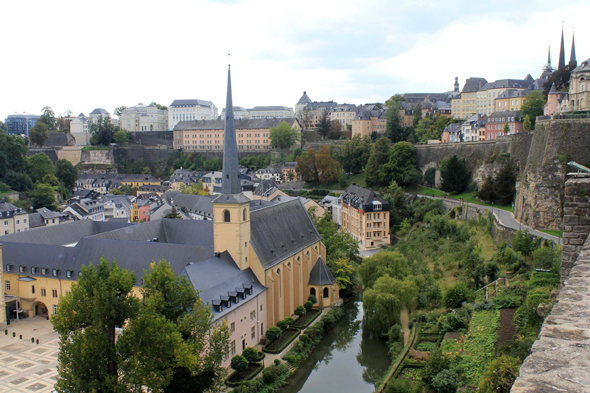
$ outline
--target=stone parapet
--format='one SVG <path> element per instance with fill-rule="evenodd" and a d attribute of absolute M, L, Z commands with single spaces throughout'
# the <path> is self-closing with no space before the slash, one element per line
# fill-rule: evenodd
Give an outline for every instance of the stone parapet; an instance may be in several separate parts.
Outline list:
<path fill-rule="evenodd" d="M 564 227 L 562 265 L 561 273 L 563 286 L 551 313 L 544 322 L 538 339 L 532 346 L 531 353 L 525 360 L 520 369 L 520 374 L 512 388 L 511 393 L 576 392 L 590 392 L 590 310 L 588 306 L 590 302 L 590 239 L 588 235 L 590 231 L 590 179 L 571 179 L 566 182 L 564 201 Z"/>

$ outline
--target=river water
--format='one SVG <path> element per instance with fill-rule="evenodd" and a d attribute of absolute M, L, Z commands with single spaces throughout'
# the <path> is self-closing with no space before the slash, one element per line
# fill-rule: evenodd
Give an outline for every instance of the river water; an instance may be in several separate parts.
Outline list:
<path fill-rule="evenodd" d="M 371 337 L 362 329 L 363 309 L 359 295 L 355 295 L 344 302 L 345 316 L 324 337 L 288 380 L 289 384 L 278 392 L 283 393 L 294 393 L 298 392 L 309 393 L 343 393 L 352 392 L 356 393 L 373 392 L 377 382 L 386 372 L 389 365 L 389 359 L 387 353 L 387 347 L 385 342 Z"/>

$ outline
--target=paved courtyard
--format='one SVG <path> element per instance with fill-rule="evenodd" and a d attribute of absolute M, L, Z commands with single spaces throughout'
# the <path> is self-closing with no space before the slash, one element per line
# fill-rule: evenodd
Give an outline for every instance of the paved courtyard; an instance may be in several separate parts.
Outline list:
<path fill-rule="evenodd" d="M 59 347 L 59 337 L 53 330 L 50 322 L 42 317 L 32 317 L 17 322 L 13 322 L 8 326 L 2 328 L 0 332 L 0 393 L 17 392 L 51 392 L 57 378 L 57 359 Z M 35 343 L 30 342 L 34 337 Z M 7 336 L 5 329 L 9 331 Z M 40 344 L 36 344 L 37 338 Z M 14 332 L 16 337 L 12 337 Z"/>

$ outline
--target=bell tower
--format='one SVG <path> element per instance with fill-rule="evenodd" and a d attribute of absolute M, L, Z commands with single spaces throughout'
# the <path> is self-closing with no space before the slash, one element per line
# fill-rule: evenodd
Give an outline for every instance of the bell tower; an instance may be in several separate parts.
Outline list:
<path fill-rule="evenodd" d="M 234 117 L 233 113 L 230 70 L 228 65 L 228 82 L 225 114 L 223 170 L 222 171 L 222 193 L 213 201 L 214 233 L 214 251 L 219 253 L 228 251 L 241 270 L 249 268 L 248 254 L 250 242 L 250 199 L 241 193 L 238 169 L 238 156 Z"/>

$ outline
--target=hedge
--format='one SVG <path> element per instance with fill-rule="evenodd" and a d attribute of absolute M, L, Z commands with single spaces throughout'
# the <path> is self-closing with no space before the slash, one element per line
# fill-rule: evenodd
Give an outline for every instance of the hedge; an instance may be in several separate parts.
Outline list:
<path fill-rule="evenodd" d="M 282 352 L 286 347 L 298 337 L 301 332 L 301 330 L 296 328 L 291 327 L 286 329 L 283 333 L 284 334 L 289 331 L 295 331 L 296 333 L 286 342 L 278 349 L 272 350 L 266 348 L 271 345 L 276 341 L 281 339 L 280 337 L 276 340 L 268 344 L 264 347 L 263 352 L 273 354 L 278 354 Z"/>
<path fill-rule="evenodd" d="M 313 309 L 307 313 L 316 312 L 315 316 L 308 321 L 303 325 L 301 326 L 297 325 L 297 323 L 300 319 L 306 317 L 304 316 L 308 315 L 306 312 L 306 314 L 300 317 L 296 320 L 292 326 L 292 327 L 302 329 L 302 330 L 306 328 L 321 314 L 321 310 L 317 309 Z"/>
<path fill-rule="evenodd" d="M 234 372 L 229 376 L 224 381 L 227 386 L 231 387 L 235 387 L 242 384 L 244 382 L 250 380 L 254 378 L 264 369 L 264 365 L 261 363 L 251 363 L 259 366 L 253 373 L 246 378 L 241 381 L 237 382 L 230 382 L 230 380 L 234 375 L 238 373 L 237 371 Z"/>

